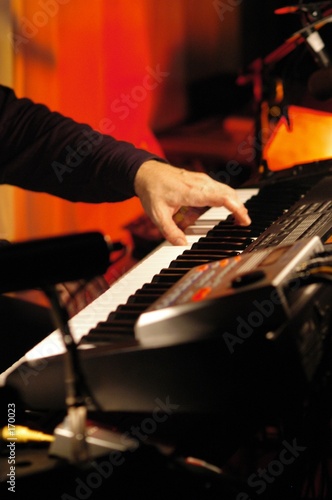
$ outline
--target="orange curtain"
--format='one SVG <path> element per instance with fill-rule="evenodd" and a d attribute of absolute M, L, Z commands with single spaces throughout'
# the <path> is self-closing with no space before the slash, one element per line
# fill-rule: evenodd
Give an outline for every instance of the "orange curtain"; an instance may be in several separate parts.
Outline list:
<path fill-rule="evenodd" d="M 153 62 L 149 50 L 150 38 L 147 11 L 153 3 L 149 0 L 136 3 L 120 0 L 96 0 L 92 3 L 84 0 L 14 0 L 12 4 L 15 29 L 13 39 L 15 55 L 15 90 L 19 96 L 27 96 L 81 122 L 85 122 L 104 133 L 108 133 L 120 139 L 127 140 L 158 154 L 163 153 L 150 129 L 149 123 L 153 101 L 157 102 L 170 73 L 163 61 Z M 124 226 L 142 213 L 141 205 L 136 198 L 120 203 L 95 205 L 67 202 L 45 194 L 33 193 L 15 189 L 14 207 L 15 213 L 14 239 L 20 239 L 85 230 L 100 230 L 116 238 L 129 239 Z"/>

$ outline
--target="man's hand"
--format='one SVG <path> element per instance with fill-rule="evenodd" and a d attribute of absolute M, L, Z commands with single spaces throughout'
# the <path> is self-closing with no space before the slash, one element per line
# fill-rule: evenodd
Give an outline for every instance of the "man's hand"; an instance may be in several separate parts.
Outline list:
<path fill-rule="evenodd" d="M 185 234 L 175 223 L 173 219 L 174 214 L 183 206 L 198 207 L 214 207 L 223 206 L 233 213 L 237 223 L 241 225 L 249 225 L 251 221 L 246 208 L 239 199 L 235 190 L 226 185 L 214 180 L 205 173 L 189 171 L 153 160 L 142 163 L 135 177 L 135 191 L 140 200 L 145 211 L 167 240 L 174 245 L 187 245 Z"/>

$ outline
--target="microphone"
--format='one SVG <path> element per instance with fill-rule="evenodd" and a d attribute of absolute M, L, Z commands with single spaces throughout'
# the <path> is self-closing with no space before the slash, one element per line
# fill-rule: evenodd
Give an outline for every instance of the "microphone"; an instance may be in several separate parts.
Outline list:
<path fill-rule="evenodd" d="M 325 48 L 325 44 L 319 33 L 316 29 L 312 28 L 308 29 L 303 34 L 305 41 L 309 47 L 317 64 L 321 68 L 327 68 L 331 66 L 331 62 L 330 57 L 328 53 Z"/>
<path fill-rule="evenodd" d="M 110 253 L 125 248 L 121 242 L 110 242 L 107 237 L 98 232 L 87 232 L 54 237 L 36 239 L 0 246 L 0 293 L 47 287 L 58 283 L 83 279 L 90 279 L 105 273 L 110 264 Z"/>
<path fill-rule="evenodd" d="M 308 81 L 308 89 L 311 95 L 318 100 L 323 101 L 327 100 L 332 98 L 332 67 L 320 69 L 314 72 L 310 77 Z"/>

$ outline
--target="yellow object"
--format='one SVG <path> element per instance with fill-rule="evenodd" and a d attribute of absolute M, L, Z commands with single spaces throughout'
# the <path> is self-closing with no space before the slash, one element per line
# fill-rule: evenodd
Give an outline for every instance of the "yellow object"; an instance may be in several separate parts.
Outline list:
<path fill-rule="evenodd" d="M 2 428 L 0 435 L 1 440 L 11 441 L 10 440 L 20 443 L 33 442 L 54 442 L 54 436 L 38 431 L 32 430 L 27 427 L 18 425 L 11 428 L 10 430 L 8 426 Z"/>

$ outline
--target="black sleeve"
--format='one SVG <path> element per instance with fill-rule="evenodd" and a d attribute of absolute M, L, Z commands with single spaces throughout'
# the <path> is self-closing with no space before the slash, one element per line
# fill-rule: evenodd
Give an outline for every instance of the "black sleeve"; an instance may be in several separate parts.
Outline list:
<path fill-rule="evenodd" d="M 100 202 L 120 201 L 135 196 L 133 185 L 136 172 L 142 163 L 150 159 L 164 160 L 146 151 L 136 148 L 131 144 L 97 132 L 87 125 L 78 123 L 56 112 L 52 112 L 44 105 L 36 104 L 26 98 L 18 99 L 12 90 L 0 85 L 0 183 L 15 185 L 28 190 L 44 192 L 69 200 L 95 203 Z"/>

